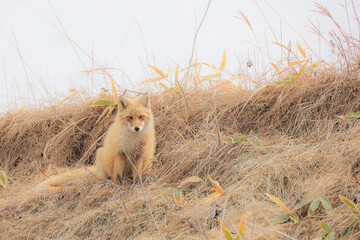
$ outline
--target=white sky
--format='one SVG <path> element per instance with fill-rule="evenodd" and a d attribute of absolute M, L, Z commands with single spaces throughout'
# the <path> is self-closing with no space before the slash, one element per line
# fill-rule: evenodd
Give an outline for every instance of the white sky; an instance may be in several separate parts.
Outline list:
<path fill-rule="evenodd" d="M 147 68 L 145 72 L 143 66 L 149 63 L 165 70 L 177 65 L 186 66 L 190 57 L 195 28 L 199 23 L 208 3 L 207 0 L 89 0 L 59 0 L 55 1 L 39 0 L 0 0 L 0 109 L 13 109 L 23 104 L 36 104 L 42 99 L 66 92 L 71 88 L 84 89 L 94 95 L 100 92 L 102 86 L 109 88 L 104 82 L 104 76 L 97 74 L 91 81 L 91 75 L 80 72 L 93 68 L 93 61 L 78 49 L 77 54 L 61 30 L 61 26 L 51 7 L 51 3 L 68 35 L 73 40 L 102 67 L 114 67 L 121 70 L 111 71 L 119 85 L 125 88 L 134 89 L 121 71 L 125 72 L 134 84 L 151 77 L 153 72 Z M 238 10 L 243 11 L 248 17 L 255 31 L 261 46 L 265 48 L 265 36 L 268 43 L 270 53 L 275 56 L 280 52 L 278 47 L 272 44 L 274 39 L 268 26 L 258 7 L 260 7 L 276 34 L 280 39 L 280 19 L 282 19 L 282 42 L 305 43 L 294 29 L 318 52 L 318 38 L 309 32 L 309 19 L 316 23 L 320 23 L 321 28 L 325 33 L 334 28 L 332 22 L 325 17 L 312 11 L 316 9 L 313 1 L 309 0 L 213 0 L 203 26 L 200 31 L 196 46 L 197 61 L 219 65 L 223 51 L 227 51 L 227 62 L 226 71 L 233 73 L 252 55 L 256 48 L 256 42 L 248 26 L 241 20 L 235 17 Z M 358 37 L 358 29 L 352 13 L 351 0 L 319 0 L 317 2 L 327 7 L 343 27 L 348 31 L 348 25 L 345 11 L 339 4 L 348 4 L 352 34 Z M 146 51 L 144 47 L 138 25 L 142 28 Z M 328 49 L 323 48 L 322 57 L 326 56 Z M 22 62 L 17 50 L 16 42 L 23 59 Z M 355 0 L 357 10 L 359 10 L 359 1 Z M 268 59 L 264 59 L 265 64 L 269 63 Z"/>

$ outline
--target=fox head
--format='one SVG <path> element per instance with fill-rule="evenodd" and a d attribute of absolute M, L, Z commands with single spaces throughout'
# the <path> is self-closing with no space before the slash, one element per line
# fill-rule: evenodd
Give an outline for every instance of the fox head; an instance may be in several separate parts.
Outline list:
<path fill-rule="evenodd" d="M 145 94 L 137 98 L 128 98 L 123 96 L 119 96 L 118 101 L 118 115 L 117 117 L 120 123 L 122 129 L 126 131 L 130 131 L 134 133 L 142 132 L 146 131 L 148 127 L 152 122 L 152 115 L 150 103 L 150 97 L 148 93 Z"/>

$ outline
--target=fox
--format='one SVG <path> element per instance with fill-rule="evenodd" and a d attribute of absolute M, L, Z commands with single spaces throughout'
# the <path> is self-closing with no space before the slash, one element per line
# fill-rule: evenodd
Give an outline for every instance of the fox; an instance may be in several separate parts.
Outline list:
<path fill-rule="evenodd" d="M 149 174 L 152 169 L 153 165 L 155 150 L 155 130 L 152 109 L 151 111 L 150 97 L 149 93 L 147 93 L 137 98 L 130 98 L 123 96 L 119 96 L 117 113 L 113 122 L 105 135 L 103 146 L 97 149 L 95 156 L 95 164 L 91 166 L 87 167 L 78 168 L 63 174 L 51 176 L 37 186 L 42 189 L 49 187 L 59 186 L 72 179 L 84 176 L 90 173 L 101 179 L 111 179 L 115 185 L 118 183 L 122 184 L 124 178 L 133 176 L 133 185 L 140 174 L 140 178 L 143 174 Z"/>

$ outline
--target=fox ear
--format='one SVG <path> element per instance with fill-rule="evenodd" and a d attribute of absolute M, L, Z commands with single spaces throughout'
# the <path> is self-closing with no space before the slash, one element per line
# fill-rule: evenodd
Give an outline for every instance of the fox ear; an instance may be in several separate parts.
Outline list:
<path fill-rule="evenodd" d="M 146 107 L 150 107 L 150 95 L 149 93 L 145 93 L 144 95 L 140 97 L 140 102 Z"/>
<path fill-rule="evenodd" d="M 123 96 L 120 95 L 118 98 L 118 106 L 119 110 L 123 110 L 129 106 L 129 102 L 127 98 Z"/>

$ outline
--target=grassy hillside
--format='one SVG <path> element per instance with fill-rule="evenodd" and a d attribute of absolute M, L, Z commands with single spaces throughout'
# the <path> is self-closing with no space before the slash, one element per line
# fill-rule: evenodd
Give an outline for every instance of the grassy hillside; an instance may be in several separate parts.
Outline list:
<path fill-rule="evenodd" d="M 101 94 L 98 99 L 86 99 L 74 88 L 67 96 L 51 106 L 24 107 L 0 116 L 0 169 L 6 173 L 8 181 L 5 188 L 0 185 L 0 239 L 229 239 L 360 239 L 360 188 L 360 74 L 359 41 L 352 33 L 345 32 L 325 7 L 315 3 L 316 11 L 328 17 L 336 28 L 326 36 L 313 23 L 311 30 L 329 45 L 332 53 L 328 60 L 321 60 L 307 43 L 286 46 L 279 41 L 274 44 L 280 48 L 282 59 L 267 63 L 263 73 L 259 74 L 250 60 L 240 68 L 240 73 L 226 75 L 226 55 L 225 51 L 219 66 L 191 61 L 189 67 L 169 69 L 167 73 L 154 66 L 149 66 L 155 75 L 142 82 L 163 89 L 152 94 L 151 101 L 155 119 L 157 140 L 156 157 L 152 175 L 133 186 L 130 178 L 122 185 L 113 185 L 110 180 L 100 180 L 90 174 L 83 178 L 76 179 L 63 186 L 39 192 L 33 187 L 49 176 L 94 163 L 94 155 L 115 115 L 117 94 L 129 94 L 126 90 L 119 88 L 106 68 L 93 69 L 110 78 L 112 90 Z M 272 61 L 269 55 L 258 46 L 263 58 L 261 62 Z M 244 13 L 239 12 L 240 18 L 253 30 L 251 23 Z M 360 26 L 354 6 L 355 22 Z"/>
<path fill-rule="evenodd" d="M 131 179 L 122 186 L 115 186 L 108 180 L 99 180 L 92 176 L 76 180 L 61 188 L 48 190 L 30 199 L 25 197 L 37 182 L 53 174 L 93 163 L 95 149 L 101 145 L 101 136 L 110 124 L 115 112 L 103 122 L 95 123 L 106 107 L 84 103 L 60 105 L 40 110 L 24 110 L 0 116 L 0 166 L 8 175 L 8 189 L 1 188 L 0 229 L 2 239 L 161 239 L 154 221 L 159 225 L 162 235 L 167 239 L 205 239 L 203 230 L 210 239 L 220 239 L 222 225 L 235 237 L 242 217 L 247 214 L 245 232 L 241 239 L 314 239 L 325 234 L 318 224 L 325 222 L 335 230 L 337 238 L 356 217 L 338 196 L 344 196 L 356 204 L 359 199 L 358 181 L 360 169 L 360 118 L 341 117 L 348 113 L 360 111 L 360 85 L 359 70 L 355 68 L 338 74 L 326 69 L 315 75 L 310 71 L 303 74 L 294 82 L 285 86 L 266 85 L 251 91 L 236 89 L 231 91 L 191 90 L 186 91 L 187 106 L 180 90 L 151 96 L 155 118 L 157 137 L 157 158 L 153 176 L 143 180 L 144 191 L 154 218 L 152 218 L 140 185 L 131 186 Z M 319 197 L 327 198 L 333 209 L 327 212 L 321 204 L 311 216 L 307 213 L 309 204 L 294 210 L 297 204 Z M 266 194 L 270 194 L 282 200 L 293 216 L 298 216 L 298 221 L 288 220 L 278 223 L 272 219 L 276 216 L 287 212 L 270 199 Z M 182 192 L 181 207 L 176 202 L 172 192 L 161 195 L 165 190 L 179 186 L 180 182 L 192 176 L 199 176 L 203 181 L 184 184 L 180 188 Z M 215 198 L 207 198 L 213 191 L 208 176 L 219 183 L 224 192 Z M 213 202 L 223 211 L 221 223 L 212 219 Z M 346 239 L 360 239 L 359 224 L 355 223 Z M 259 138 L 260 147 L 248 140 L 234 142 L 236 137 L 245 136 Z M 189 108 L 198 119 L 193 118 Z"/>

